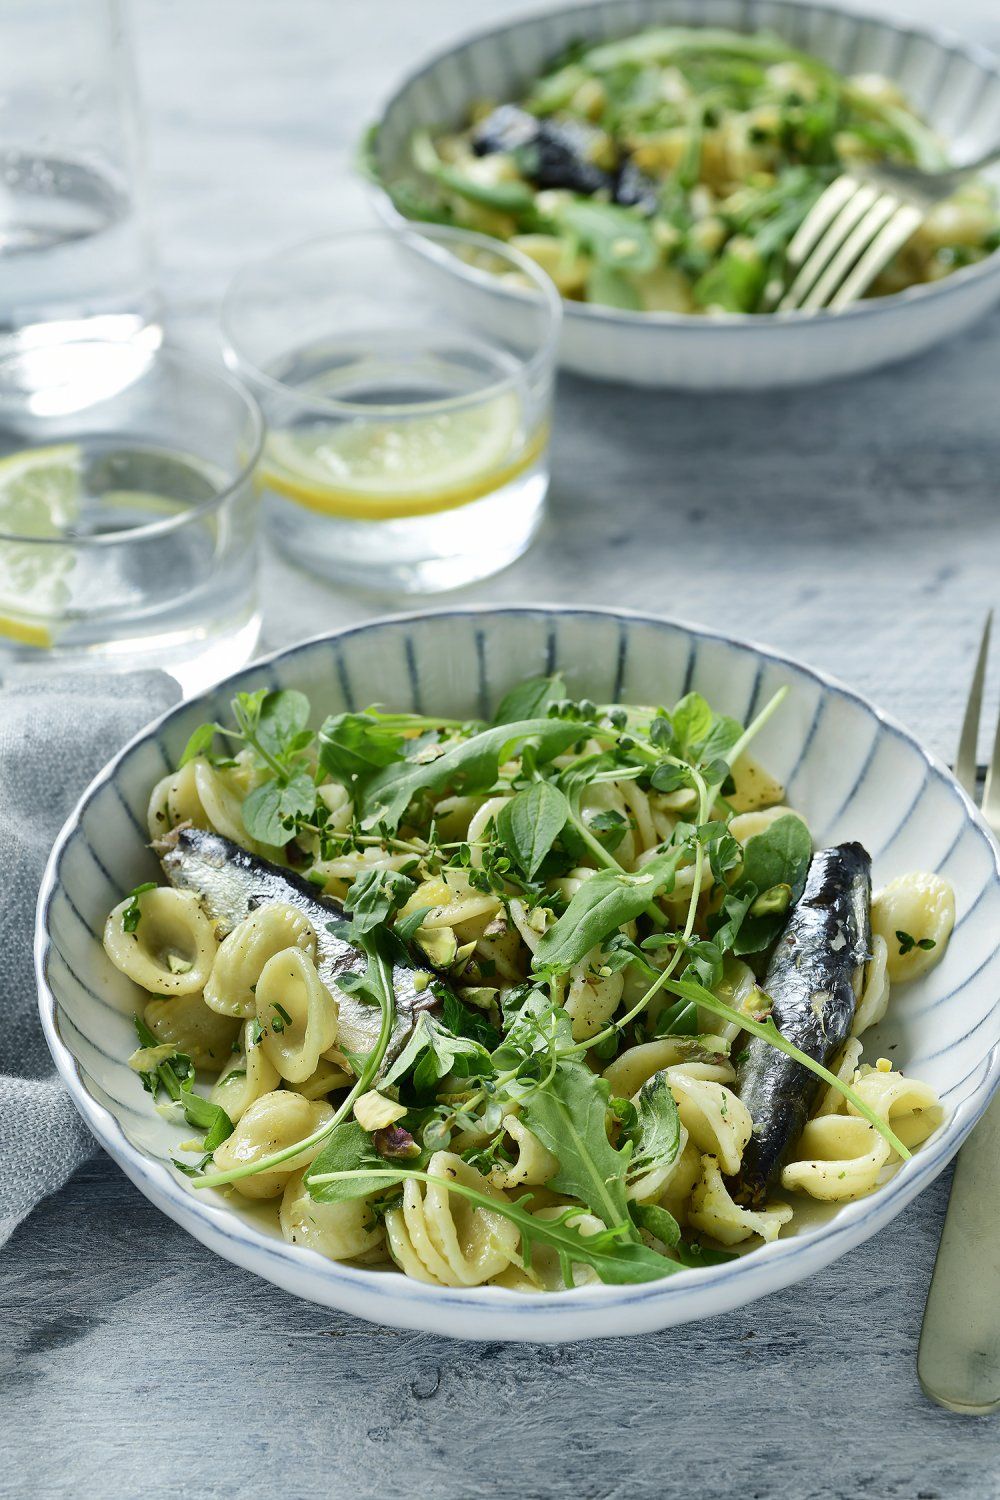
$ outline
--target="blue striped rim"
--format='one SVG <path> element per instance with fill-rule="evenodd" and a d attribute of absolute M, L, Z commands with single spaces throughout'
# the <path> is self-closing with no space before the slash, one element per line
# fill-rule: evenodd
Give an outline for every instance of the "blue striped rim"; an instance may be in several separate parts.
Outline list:
<path fill-rule="evenodd" d="M 998 1065 L 997 1048 L 971 1071 L 984 1067 L 986 1075 L 971 1098 L 962 1101 L 937 1138 L 897 1176 L 899 1186 L 841 1209 L 833 1222 L 756 1251 L 747 1259 L 625 1292 L 610 1288 L 526 1299 L 489 1289 L 455 1293 L 418 1287 L 397 1277 L 339 1266 L 273 1240 L 202 1199 L 197 1207 L 186 1187 L 161 1167 L 154 1172 L 140 1149 L 132 1145 L 112 1116 L 79 1086 L 81 1073 L 55 1028 L 55 999 L 48 981 L 46 956 L 53 946 L 47 925 L 62 858 L 83 812 L 106 783 L 141 753 L 148 738 L 175 724 L 180 728 L 196 706 L 189 703 L 174 709 L 130 743 L 92 784 L 53 849 L 39 896 L 39 926 L 36 949 L 43 1026 L 58 1067 L 84 1117 L 126 1170 L 158 1202 L 167 1203 L 182 1223 L 210 1224 L 215 1237 L 272 1260 L 314 1267 L 317 1286 L 358 1287 L 396 1300 L 400 1306 L 416 1302 L 453 1303 L 493 1315 L 522 1304 L 569 1314 L 588 1302 L 602 1308 L 679 1295 L 697 1274 L 699 1287 L 739 1278 L 748 1301 L 774 1261 L 800 1264 L 820 1240 L 826 1247 L 842 1245 L 878 1227 L 942 1167 L 983 1110 Z M 465 620 L 482 631 L 485 619 L 511 617 L 546 623 L 548 650 L 556 657 L 556 624 L 559 619 L 618 621 L 620 631 L 636 627 L 654 628 L 668 636 L 721 641 L 743 656 L 755 654 L 784 669 L 785 673 L 856 704 L 882 726 L 882 732 L 920 756 L 936 784 L 942 785 L 966 817 L 966 825 L 988 851 L 995 876 L 1000 873 L 997 856 L 977 812 L 947 771 L 902 728 L 858 695 L 800 663 L 714 632 L 624 611 L 594 609 L 511 607 L 472 609 L 468 607 L 427 613 L 415 618 Z M 412 629 L 414 616 L 366 622 L 338 634 L 334 649 L 360 633 Z M 331 637 L 320 637 L 269 658 L 265 667 L 280 663 L 286 670 L 304 651 L 319 651 L 331 644 Z M 227 692 L 259 680 L 259 663 L 233 679 Z M 974 1035 L 992 1017 L 992 1011 L 966 1033 Z"/>
<path fill-rule="evenodd" d="M 411 703 L 413 712 L 419 714 L 423 713 L 418 665 L 413 640 L 411 634 L 405 634 L 403 642 L 406 667 L 410 691 Z"/>
<path fill-rule="evenodd" d="M 891 835 L 885 840 L 874 854 L 874 858 L 883 857 L 908 824 L 926 789 L 930 776 L 930 768 L 925 765 L 919 785 L 906 811 L 899 820 Z"/>
<path fill-rule="evenodd" d="M 477 678 L 476 697 L 478 716 L 484 721 L 490 718 L 490 703 L 488 687 L 485 632 L 478 628 L 474 634 L 477 665 Z"/>
<path fill-rule="evenodd" d="M 623 623 L 619 630 L 615 669 L 612 690 L 612 702 L 621 702 L 627 666 L 628 650 L 628 631 Z"/>

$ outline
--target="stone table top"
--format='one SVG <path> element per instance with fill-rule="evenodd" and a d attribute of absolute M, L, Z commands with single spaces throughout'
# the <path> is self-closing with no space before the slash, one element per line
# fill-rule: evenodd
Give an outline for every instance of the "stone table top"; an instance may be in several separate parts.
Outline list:
<path fill-rule="evenodd" d="M 499 1496 L 591 1500 L 739 1495 L 748 1500 L 985 1500 L 1000 1493 L 1000 1426 L 940 1412 L 918 1392 L 914 1348 L 948 1191 L 942 1178 L 878 1236 L 806 1283 L 725 1317 L 643 1338 L 559 1347 L 461 1343 L 380 1328 L 300 1302 L 218 1259 L 154 1210 L 103 1155 L 29 1216 L 0 1259 L 0 1379 L 5 1392 L 0 1495 L 128 1497 L 167 1490 L 180 1497 L 275 1495 L 460 1500 Z M 907 366 L 821 389 L 734 397 L 638 392 L 564 378 L 558 396 L 550 519 L 532 552 L 501 576 L 450 598 L 494 602 L 561 601 L 619 604 L 683 617 L 770 642 L 846 679 L 906 721 L 935 751 L 950 755 L 984 610 L 998 601 L 1000 429 L 996 398 L 1000 315 Z M 506 12 L 499 0 L 373 0 L 364 6 L 327 0 L 134 0 L 134 21 L 148 115 L 153 213 L 172 330 L 180 341 L 212 347 L 220 289 L 246 255 L 371 218 L 364 191 L 349 173 L 354 140 L 395 78 L 423 53 Z M 273 646 L 399 606 L 330 589 L 271 558 L 265 563 L 266 645 Z M 948 24 L 1000 50 L 1000 11 L 993 0 L 953 0 Z M 915 19 L 937 21 L 933 0 L 908 0 Z"/>

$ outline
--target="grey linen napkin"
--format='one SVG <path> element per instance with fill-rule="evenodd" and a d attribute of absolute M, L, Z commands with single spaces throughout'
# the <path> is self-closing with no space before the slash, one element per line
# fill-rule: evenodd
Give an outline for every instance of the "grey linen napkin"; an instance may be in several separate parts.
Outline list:
<path fill-rule="evenodd" d="M 91 778 L 130 737 L 180 697 L 176 681 L 161 672 L 147 672 L 121 676 L 51 676 L 32 681 L 20 679 L 0 691 L 0 950 L 3 956 L 0 987 L 0 1245 L 38 1201 L 58 1188 L 97 1146 L 55 1074 L 38 1019 L 32 953 L 36 899 L 44 865 L 58 831 Z"/>

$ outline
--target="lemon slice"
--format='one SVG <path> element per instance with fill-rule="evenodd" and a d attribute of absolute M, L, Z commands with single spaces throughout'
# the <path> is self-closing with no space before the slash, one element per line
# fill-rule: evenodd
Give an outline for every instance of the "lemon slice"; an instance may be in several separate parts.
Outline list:
<path fill-rule="evenodd" d="M 74 565 L 70 549 L 33 546 L 31 540 L 58 538 L 79 514 L 81 452 L 74 444 L 26 450 L 0 459 L 0 530 L 25 540 L 9 541 L 0 539 L 0 635 L 17 643 L 42 648 L 53 645 L 53 618 L 61 614 L 69 598 L 67 575 Z"/>
<path fill-rule="evenodd" d="M 534 462 L 545 443 L 548 433 L 541 429 L 527 445 L 522 442 L 520 402 L 512 392 L 476 407 L 392 422 L 353 421 L 330 427 L 277 431 L 267 437 L 260 479 L 265 486 L 313 510 L 330 515 L 365 520 L 385 520 L 432 514 L 464 505 L 498 489 Z"/>

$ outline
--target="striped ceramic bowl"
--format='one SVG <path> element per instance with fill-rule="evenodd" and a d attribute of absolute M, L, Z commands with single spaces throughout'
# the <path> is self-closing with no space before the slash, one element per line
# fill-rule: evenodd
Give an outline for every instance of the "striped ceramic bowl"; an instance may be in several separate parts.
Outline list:
<path fill-rule="evenodd" d="M 94 781 L 55 844 L 41 889 L 37 929 L 37 972 L 42 1022 L 57 1066 L 78 1108 L 102 1144 L 149 1199 L 217 1253 L 292 1292 L 381 1323 L 489 1339 L 562 1340 L 642 1332 L 719 1313 L 802 1279 L 880 1229 L 940 1172 L 982 1112 L 1000 1076 L 1000 875 L 996 849 L 972 805 L 949 774 L 908 733 L 847 688 L 776 653 L 682 624 L 617 611 L 525 607 L 445 610 L 372 622 L 309 642 L 271 657 L 164 716 L 127 746 Z M 168 1162 L 184 1132 L 158 1118 L 126 1060 L 135 1046 L 131 1020 L 139 995 L 106 958 L 99 938 L 108 909 L 136 884 L 157 876 L 156 861 L 146 845 L 145 809 L 151 787 L 177 760 L 194 726 L 226 716 L 232 692 L 261 686 L 302 688 L 319 714 L 363 707 L 370 701 L 458 716 L 481 715 L 521 676 L 560 669 L 573 693 L 598 700 L 669 701 L 695 687 L 721 710 L 745 720 L 783 683 L 792 691 L 760 737 L 759 756 L 787 784 L 789 801 L 807 816 L 818 842 L 860 838 L 873 853 L 877 883 L 911 869 L 941 870 L 956 886 L 957 928 L 944 960 L 921 981 L 897 995 L 884 1024 L 866 1038 L 869 1057 L 885 1053 L 939 1090 L 948 1111 L 943 1126 L 877 1194 L 831 1211 L 818 1206 L 797 1218 L 796 1232 L 739 1260 L 638 1287 L 588 1287 L 553 1295 L 529 1295 L 489 1288 L 458 1291 L 421 1284 L 395 1272 L 351 1268 L 282 1242 L 273 1223 L 218 1196 L 196 1193 Z"/>
<path fill-rule="evenodd" d="M 384 107 L 370 143 L 376 178 L 389 182 L 408 169 L 411 133 L 422 126 L 451 128 L 463 123 L 474 100 L 516 98 L 550 61 L 573 42 L 609 40 L 655 25 L 721 26 L 745 32 L 770 30 L 846 73 L 879 73 L 897 82 L 907 98 L 950 146 L 955 161 L 971 160 L 1000 142 L 1000 60 L 947 34 L 917 29 L 825 5 L 784 0 L 594 0 L 526 16 L 470 38 L 424 64 L 398 87 Z M 600 378 L 642 385 L 708 389 L 748 389 L 799 384 L 853 374 L 910 356 L 974 322 L 1000 298 L 1000 251 L 937 282 L 833 313 L 706 317 L 664 313 L 637 313 L 566 301 L 559 360 L 569 370 Z M 391 223 L 400 219 L 387 194 L 379 188 L 376 206 Z"/>

